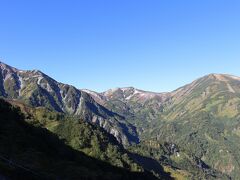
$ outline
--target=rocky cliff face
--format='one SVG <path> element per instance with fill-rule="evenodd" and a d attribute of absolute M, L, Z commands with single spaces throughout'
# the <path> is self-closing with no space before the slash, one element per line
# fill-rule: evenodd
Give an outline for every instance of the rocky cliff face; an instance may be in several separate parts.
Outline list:
<path fill-rule="evenodd" d="M 130 143 L 134 141 L 138 141 L 136 133 L 130 124 L 125 122 L 124 118 L 110 111 L 101 105 L 96 102 L 89 94 L 74 87 L 70 85 L 60 83 L 56 81 L 40 71 L 37 70 L 29 71 L 18 70 L 3 63 L 0 63 L 0 96 L 11 99 L 16 99 L 35 107 L 43 106 L 57 111 L 67 113 L 71 115 L 78 116 L 91 123 L 96 124 L 103 128 L 108 132 L 116 137 L 119 142 L 125 145 Z"/>

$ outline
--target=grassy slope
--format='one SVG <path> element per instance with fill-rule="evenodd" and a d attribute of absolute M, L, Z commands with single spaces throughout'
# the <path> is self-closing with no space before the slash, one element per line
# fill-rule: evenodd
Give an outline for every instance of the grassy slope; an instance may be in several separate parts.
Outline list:
<path fill-rule="evenodd" d="M 153 157 L 157 160 L 162 159 L 167 160 L 170 165 L 186 170 L 194 177 L 201 177 L 215 178 L 215 176 L 227 179 L 230 177 L 235 178 L 239 177 L 240 165 L 239 147 L 240 125 L 239 121 L 240 117 L 240 82 L 228 76 L 222 75 L 209 75 L 195 81 L 192 83 L 172 92 L 173 96 L 163 103 L 161 107 L 155 109 L 154 100 L 138 106 L 138 101 L 132 101 L 127 104 L 121 109 L 122 104 L 117 101 L 110 101 L 109 104 L 114 103 L 110 108 L 126 116 L 128 121 L 134 124 L 137 128 L 142 142 L 140 146 L 131 148 L 136 152 L 149 157 Z M 165 143 L 178 145 L 179 154 L 169 151 L 169 147 L 165 147 Z M 127 105 L 132 107 L 130 114 L 125 107 Z M 114 107 L 119 108 L 115 110 Z"/>

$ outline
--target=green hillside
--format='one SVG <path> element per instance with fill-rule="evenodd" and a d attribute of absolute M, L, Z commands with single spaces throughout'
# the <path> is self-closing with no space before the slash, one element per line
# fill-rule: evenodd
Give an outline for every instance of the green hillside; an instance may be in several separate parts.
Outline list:
<path fill-rule="evenodd" d="M 198 79 L 172 92 L 166 93 L 155 93 L 147 92 L 132 88 L 125 88 L 110 90 L 102 94 L 107 98 L 101 97 L 105 101 L 104 105 L 112 110 L 126 117 L 126 120 L 131 123 L 136 127 L 141 143 L 136 147 L 134 146 L 130 147 L 133 151 L 149 157 L 153 157 L 162 164 L 166 164 L 188 172 L 191 178 L 196 178 L 213 179 L 218 178 L 227 179 L 239 177 L 240 167 L 240 158 L 239 154 L 240 148 L 239 144 L 240 140 L 239 136 L 240 104 L 240 78 L 231 75 L 215 74 L 211 74 Z M 96 96 L 92 95 L 97 100 Z"/>
<path fill-rule="evenodd" d="M 29 115 L 26 123 L 26 114 L 22 114 L 19 109 L 0 99 L 0 120 L 1 124 L 0 129 L 0 176 L 12 179 L 92 179 L 129 179 L 133 178 L 142 179 L 155 179 L 147 173 L 139 172 L 143 170 L 139 166 L 131 162 L 131 160 L 126 155 L 122 158 L 118 155 L 122 153 L 122 151 L 113 145 L 101 144 L 101 145 L 106 146 L 113 153 L 101 159 L 109 158 L 108 162 L 114 161 L 115 163 L 116 167 L 109 164 L 111 163 L 104 162 L 88 156 L 87 155 L 68 146 L 64 139 L 60 140 L 56 135 L 41 127 L 40 123 L 33 119 Z M 98 130 L 91 131 L 91 127 L 83 123 L 77 126 L 83 126 L 84 132 L 89 135 L 92 133 L 93 142 L 89 142 L 89 147 L 91 145 L 95 148 L 99 142 L 94 137 L 102 136 L 104 140 L 105 133 L 101 134 Z M 63 118 L 55 113 L 49 113 L 46 118 L 54 119 Z M 79 149 L 78 144 L 80 147 L 80 141 L 75 142 L 75 149 Z M 66 128 L 62 124 L 55 132 L 59 132 L 61 128 Z M 66 120 L 67 124 L 66 127 L 71 126 L 70 120 Z M 98 152 L 93 152 L 92 157 L 97 156 Z M 126 169 L 120 168 L 122 166 L 126 167 Z M 29 114 L 29 109 L 25 109 Z M 68 143 L 72 145 L 73 141 Z M 95 151 L 101 151 L 100 148 Z M 118 162 L 115 161 L 115 160 L 119 158 Z M 130 172 L 130 170 L 135 171 L 137 172 Z"/>

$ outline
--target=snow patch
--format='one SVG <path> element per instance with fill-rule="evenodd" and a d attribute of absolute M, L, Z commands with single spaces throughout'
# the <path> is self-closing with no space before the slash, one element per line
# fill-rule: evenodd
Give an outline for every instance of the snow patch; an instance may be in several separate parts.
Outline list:
<path fill-rule="evenodd" d="M 66 96 L 63 94 L 63 90 L 60 90 L 60 94 L 62 99 Z"/>
<path fill-rule="evenodd" d="M 116 139 L 119 135 L 119 132 L 114 128 L 113 127 L 110 131 L 110 135 L 111 133 Z"/>
<path fill-rule="evenodd" d="M 49 92 L 53 92 L 53 91 L 50 85 L 47 83 L 47 91 Z"/>
<path fill-rule="evenodd" d="M 19 92 L 19 96 L 21 96 L 21 92 L 24 87 L 25 87 L 25 83 L 22 77 L 20 76 L 18 76 L 19 84 L 20 87 Z"/>
<path fill-rule="evenodd" d="M 37 79 L 37 84 L 41 86 L 41 87 L 45 89 L 49 92 L 53 92 L 53 91 L 50 85 L 48 84 L 50 83 L 41 83 L 42 79 L 43 79 L 45 78 L 41 76 L 37 76 L 38 80 Z"/>
<path fill-rule="evenodd" d="M 78 115 L 80 114 L 83 106 L 84 99 L 81 95 L 79 101 L 75 114 Z"/>
<path fill-rule="evenodd" d="M 135 95 L 140 93 L 140 91 L 139 91 L 135 89 L 134 88 L 134 93 L 127 97 L 126 100 L 130 100 L 134 95 L 135 97 Z"/>
<path fill-rule="evenodd" d="M 40 84 L 42 79 L 44 78 L 40 76 L 38 76 L 38 79 L 37 84 L 40 85 L 42 84 Z"/>
<path fill-rule="evenodd" d="M 152 92 L 143 91 L 135 89 L 134 90 L 133 94 L 132 94 L 125 99 L 128 100 L 135 96 L 142 98 L 147 98 L 145 99 L 149 98 L 149 99 L 154 97 L 158 95 L 160 96 L 160 94 Z"/>
<path fill-rule="evenodd" d="M 97 97 L 101 99 L 101 98 L 98 93 L 91 91 L 87 89 L 82 89 L 82 91 L 87 93 L 95 97 Z"/>
<path fill-rule="evenodd" d="M 4 79 L 4 82 L 8 79 L 12 77 L 12 75 L 11 74 L 7 74 Z"/>
<path fill-rule="evenodd" d="M 230 92 L 235 93 L 235 91 L 229 83 L 227 83 L 228 88 Z"/>

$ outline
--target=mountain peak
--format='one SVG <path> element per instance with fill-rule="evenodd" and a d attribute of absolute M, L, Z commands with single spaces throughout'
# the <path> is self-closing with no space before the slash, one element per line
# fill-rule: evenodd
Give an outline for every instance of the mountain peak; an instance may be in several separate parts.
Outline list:
<path fill-rule="evenodd" d="M 19 70 L 15 68 L 6 64 L 1 61 L 0 62 L 0 69 L 5 70 L 10 70 L 15 72 Z"/>
<path fill-rule="evenodd" d="M 40 75 L 41 76 L 45 75 L 42 71 L 36 69 L 28 71 L 29 72 L 30 72 L 35 75 Z"/>
<path fill-rule="evenodd" d="M 240 77 L 238 77 L 233 75 L 225 74 L 221 74 L 214 73 L 210 74 L 204 77 L 206 77 L 214 80 L 227 82 L 232 80 L 236 80 L 240 81 Z"/>
<path fill-rule="evenodd" d="M 3 70 L 7 70 L 9 72 L 26 72 L 38 75 L 46 75 L 41 71 L 36 69 L 32 70 L 20 70 L 5 63 L 1 61 L 0 62 L 0 69 Z"/>
<path fill-rule="evenodd" d="M 125 91 L 137 89 L 133 87 L 124 87 L 119 89 L 123 90 L 121 91 Z"/>
<path fill-rule="evenodd" d="M 211 74 L 210 73 L 209 77 L 215 80 L 222 81 L 228 81 L 226 79 L 226 75 L 222 74 L 218 74 L 215 73 Z"/>

